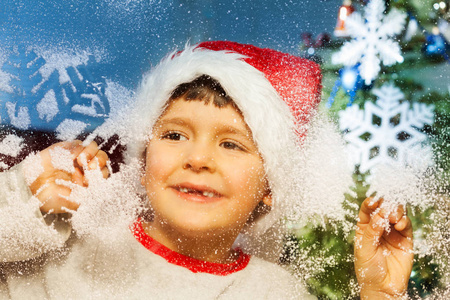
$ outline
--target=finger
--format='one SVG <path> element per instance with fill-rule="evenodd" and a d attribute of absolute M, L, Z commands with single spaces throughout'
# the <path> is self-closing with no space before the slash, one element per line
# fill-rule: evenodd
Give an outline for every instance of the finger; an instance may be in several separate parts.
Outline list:
<path fill-rule="evenodd" d="M 400 205 L 396 207 L 395 211 L 390 214 L 389 217 L 389 221 L 391 224 L 395 224 L 399 222 L 405 215 L 405 210 L 403 205 Z"/>
<path fill-rule="evenodd" d="M 84 147 L 82 146 L 82 142 L 79 140 L 73 140 L 75 141 L 60 142 L 53 145 L 48 148 L 49 149 L 60 147 L 70 151 L 71 154 L 73 159 L 74 159 L 83 151 Z"/>
<path fill-rule="evenodd" d="M 413 247 L 413 232 L 410 220 L 406 215 L 396 224 L 391 226 L 391 230 L 384 233 L 382 240 L 383 243 L 388 244 L 393 248 L 401 250 L 411 254 Z"/>
<path fill-rule="evenodd" d="M 75 160 L 83 150 L 82 142 L 78 140 L 71 141 L 67 149 L 71 152 L 72 156 L 73 159 Z"/>
<path fill-rule="evenodd" d="M 369 257 L 369 258 L 373 257 L 376 253 L 380 244 L 381 238 L 385 231 L 385 224 L 386 220 L 382 218 L 379 214 L 375 214 L 370 220 L 368 224 L 362 229 L 357 229 L 357 244 L 358 242 L 357 248 L 355 245 L 355 252 L 356 258 L 363 259 Z M 364 249 L 364 257 L 359 257 L 361 252 L 360 253 L 359 249 Z"/>
<path fill-rule="evenodd" d="M 108 156 L 106 153 L 106 152 L 99 150 L 93 159 L 89 162 L 88 167 L 88 169 L 92 170 L 98 168 L 102 169 L 102 168 L 106 166 L 108 160 Z"/>
<path fill-rule="evenodd" d="M 365 236 L 367 239 L 372 241 L 377 240 L 382 236 L 385 231 L 386 227 L 386 221 L 388 221 L 379 214 L 375 214 L 371 219 L 365 231 Z"/>
<path fill-rule="evenodd" d="M 72 175 L 72 182 L 78 185 L 82 186 L 86 186 L 84 178 L 84 175 L 82 171 L 78 168 L 76 168 L 74 173 Z"/>
<path fill-rule="evenodd" d="M 61 213 L 68 212 L 65 210 L 67 209 L 74 210 L 78 210 L 79 204 L 73 201 L 69 200 L 71 192 L 70 188 L 62 185 L 50 184 L 47 188 L 42 191 L 37 197 L 41 203 L 40 210 L 44 213 Z M 65 207 L 66 209 L 62 208 Z"/>
<path fill-rule="evenodd" d="M 92 141 L 89 145 L 85 147 L 81 153 L 77 156 L 76 160 L 79 165 L 85 167 L 87 167 L 89 162 L 94 158 L 99 150 L 98 151 L 98 146 L 96 142 L 94 141 Z"/>
<path fill-rule="evenodd" d="M 405 237 L 409 237 L 412 238 L 413 234 L 412 224 L 410 219 L 405 214 L 394 226 L 395 230 L 396 230 L 402 235 Z"/>
<path fill-rule="evenodd" d="M 106 167 L 105 167 L 100 170 L 102 177 L 106 179 L 107 178 L 109 177 L 110 173 L 109 169 Z M 89 177 L 83 174 L 82 177 L 82 182 L 83 182 L 82 186 L 87 187 L 89 186 Z M 96 175 L 97 177 L 97 174 Z"/>
<path fill-rule="evenodd" d="M 71 175 L 64 171 L 60 170 L 50 170 L 52 171 L 47 171 L 40 175 L 29 187 L 32 193 L 35 194 L 44 186 L 47 184 L 49 184 L 53 183 L 57 180 L 61 179 L 62 180 L 71 181 Z"/>
<path fill-rule="evenodd" d="M 110 173 L 109 174 L 109 169 L 106 167 L 105 167 L 101 169 L 101 171 L 103 175 L 104 178 L 108 178 Z"/>
<path fill-rule="evenodd" d="M 382 236 L 384 232 L 384 229 L 381 223 L 383 220 L 379 214 L 375 214 L 370 220 L 369 223 L 362 226 L 358 225 L 356 232 L 355 249 L 355 259 L 366 259 L 372 257 L 376 254 Z M 360 251 L 363 250 L 363 252 Z"/>
<path fill-rule="evenodd" d="M 386 205 L 382 205 L 380 210 L 379 213 L 381 217 L 388 220 L 391 224 L 395 224 L 403 217 L 405 213 L 404 206 L 402 205 L 393 205 L 388 204 Z"/>
<path fill-rule="evenodd" d="M 370 222 L 371 218 L 371 216 L 373 213 L 379 206 L 381 202 L 380 201 L 376 201 L 374 202 L 372 197 L 370 197 L 365 199 L 361 205 L 361 207 L 359 213 L 359 223 L 364 224 L 366 224 Z"/>

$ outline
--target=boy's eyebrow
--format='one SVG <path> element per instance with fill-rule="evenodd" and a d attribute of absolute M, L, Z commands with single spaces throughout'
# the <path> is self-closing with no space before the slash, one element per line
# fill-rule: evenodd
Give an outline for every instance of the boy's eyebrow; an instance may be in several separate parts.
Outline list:
<path fill-rule="evenodd" d="M 174 124 L 179 125 L 185 125 L 191 123 L 185 120 L 186 119 L 175 117 L 177 118 L 161 119 L 158 121 L 157 121 L 156 125 Z"/>
<path fill-rule="evenodd" d="M 217 133 L 220 134 L 224 133 L 228 133 L 233 134 L 240 135 L 251 140 L 253 140 L 252 136 L 249 129 L 247 127 L 245 131 L 235 127 L 233 126 L 225 125 L 220 127 Z"/>

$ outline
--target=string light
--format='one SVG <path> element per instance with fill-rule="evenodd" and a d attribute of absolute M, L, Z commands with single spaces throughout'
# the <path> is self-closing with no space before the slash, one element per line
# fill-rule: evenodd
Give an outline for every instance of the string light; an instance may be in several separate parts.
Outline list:
<path fill-rule="evenodd" d="M 345 24 L 347 17 L 355 11 L 354 7 L 352 6 L 352 2 L 349 0 L 343 0 L 343 5 L 339 8 L 338 17 L 337 23 L 334 31 L 334 35 L 337 37 L 347 37 L 348 35 L 346 31 Z"/>

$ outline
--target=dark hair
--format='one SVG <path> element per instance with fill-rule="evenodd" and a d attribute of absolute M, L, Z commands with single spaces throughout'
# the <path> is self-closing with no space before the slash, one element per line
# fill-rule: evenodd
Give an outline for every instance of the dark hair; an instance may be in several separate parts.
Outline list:
<path fill-rule="evenodd" d="M 169 102 L 182 97 L 187 101 L 197 100 L 198 101 L 202 101 L 207 105 L 211 100 L 218 108 L 226 106 L 230 104 L 236 107 L 232 99 L 227 94 L 219 82 L 208 75 L 202 75 L 190 82 L 181 84 L 175 88 L 170 97 Z"/>

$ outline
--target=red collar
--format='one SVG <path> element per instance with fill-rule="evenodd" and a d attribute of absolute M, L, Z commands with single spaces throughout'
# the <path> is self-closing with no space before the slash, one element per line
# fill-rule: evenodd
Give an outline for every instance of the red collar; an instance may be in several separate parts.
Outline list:
<path fill-rule="evenodd" d="M 172 250 L 161 244 L 145 233 L 141 220 L 137 220 L 132 226 L 131 229 L 136 239 L 146 248 L 155 254 L 160 256 L 170 263 L 186 268 L 195 273 L 209 273 L 209 274 L 225 276 L 239 271 L 245 268 L 248 264 L 250 259 L 250 255 L 246 254 L 240 249 L 236 249 L 239 255 L 235 262 L 228 264 L 223 264 L 204 261 L 196 259 L 183 255 Z"/>

